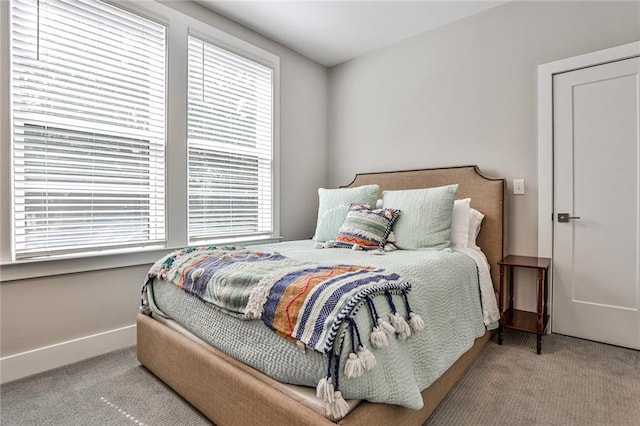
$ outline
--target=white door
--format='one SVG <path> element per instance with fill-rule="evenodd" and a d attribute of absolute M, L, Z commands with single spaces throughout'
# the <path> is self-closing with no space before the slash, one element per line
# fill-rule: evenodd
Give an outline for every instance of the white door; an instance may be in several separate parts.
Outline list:
<path fill-rule="evenodd" d="M 559 74 L 553 76 L 554 167 L 553 332 L 632 348 L 640 349 L 640 112 L 640 57 L 628 59 Z M 560 222 L 557 215 L 562 213 L 580 218 Z"/>

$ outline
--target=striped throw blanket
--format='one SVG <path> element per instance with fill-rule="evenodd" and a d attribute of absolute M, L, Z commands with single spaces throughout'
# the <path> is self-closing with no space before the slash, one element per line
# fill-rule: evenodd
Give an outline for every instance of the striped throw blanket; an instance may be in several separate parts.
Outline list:
<path fill-rule="evenodd" d="M 370 314 L 370 341 L 373 346 L 379 348 L 386 346 L 390 337 L 406 338 L 424 326 L 420 317 L 411 311 L 408 298 L 411 285 L 401 280 L 399 275 L 381 268 L 347 265 L 324 265 L 287 258 L 277 253 L 253 252 L 241 247 L 190 247 L 172 252 L 153 265 L 143 286 L 143 294 L 152 278 L 160 278 L 174 284 L 228 313 L 248 320 L 259 319 L 278 333 L 328 356 L 327 375 L 318 384 L 318 396 L 325 400 L 328 414 L 338 417 L 346 407 L 339 391 L 340 355 L 342 351 L 342 335 L 351 332 L 351 350 L 344 366 L 344 374 L 348 377 L 358 377 L 375 365 L 375 359 L 364 343 L 359 330 L 365 325 L 355 323 L 354 314 L 361 306 L 366 306 Z M 392 312 L 389 322 L 379 317 L 375 307 L 377 303 L 388 303 Z M 405 315 L 401 315 L 395 305 L 400 302 Z"/>

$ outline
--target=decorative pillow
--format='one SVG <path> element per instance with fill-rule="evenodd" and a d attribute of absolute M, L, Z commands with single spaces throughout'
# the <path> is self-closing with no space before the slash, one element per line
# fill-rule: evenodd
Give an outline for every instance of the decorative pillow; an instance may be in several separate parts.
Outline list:
<path fill-rule="evenodd" d="M 465 248 L 468 246 L 469 236 L 470 206 L 470 198 L 455 200 L 453 206 L 451 228 L 451 243 L 453 248 Z"/>
<path fill-rule="evenodd" d="M 451 248 L 451 222 L 453 206 L 457 192 L 458 184 L 439 187 L 411 190 L 383 191 L 383 206 L 391 206 L 402 211 L 402 215 L 397 220 L 394 231 L 397 242 L 394 244 L 400 249 L 433 249 L 437 250 Z"/>
<path fill-rule="evenodd" d="M 480 250 L 480 247 L 477 245 L 476 240 L 481 228 L 481 224 L 485 216 L 484 214 L 474 208 L 470 208 L 469 224 L 468 239 L 468 247 Z"/>
<path fill-rule="evenodd" d="M 350 188 L 328 189 L 318 188 L 319 200 L 318 216 L 315 234 L 313 239 L 318 242 L 324 242 L 335 239 L 341 226 L 345 219 L 349 206 L 354 203 L 367 205 L 371 206 L 375 204 L 378 197 L 379 185 L 365 185 L 363 186 Z"/>
<path fill-rule="evenodd" d="M 348 211 L 344 222 L 340 228 L 333 246 L 347 248 L 360 248 L 367 250 L 384 249 L 389 234 L 400 212 L 397 210 L 388 208 L 371 210 L 367 205 L 352 204 Z"/>

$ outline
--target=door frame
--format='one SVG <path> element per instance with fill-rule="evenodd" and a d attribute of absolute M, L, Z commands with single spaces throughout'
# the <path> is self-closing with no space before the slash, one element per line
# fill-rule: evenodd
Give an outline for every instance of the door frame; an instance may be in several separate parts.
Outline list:
<path fill-rule="evenodd" d="M 543 257 L 553 258 L 553 215 L 554 211 L 553 200 L 554 193 L 553 168 L 553 76 L 557 74 L 640 56 L 640 40 L 606 49 L 539 65 L 538 70 L 538 133 L 537 137 L 538 149 L 538 256 Z M 549 292 L 553 296 L 553 275 L 550 270 L 549 285 Z M 549 297 L 549 312 L 552 312 L 553 297 Z M 553 316 L 548 327 L 548 333 L 552 332 Z"/>

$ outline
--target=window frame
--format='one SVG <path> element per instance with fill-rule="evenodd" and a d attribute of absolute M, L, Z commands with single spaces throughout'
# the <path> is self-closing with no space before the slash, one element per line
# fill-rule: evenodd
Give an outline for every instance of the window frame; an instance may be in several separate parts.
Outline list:
<path fill-rule="evenodd" d="M 83 254 L 94 251 L 162 245 L 166 237 L 165 212 L 165 179 L 166 123 L 167 25 L 152 18 L 100 0 L 79 0 L 80 4 L 63 5 L 51 0 L 49 5 L 29 0 L 9 0 L 10 22 L 14 17 L 11 9 L 14 4 L 18 10 L 16 25 L 35 25 L 35 19 L 46 34 L 20 31 L 16 49 L 9 52 L 10 66 L 18 64 L 9 89 L 27 94 L 27 100 L 10 100 L 12 172 L 12 202 L 12 260 L 28 260 L 74 253 Z M 46 195 L 45 205 L 54 209 L 51 215 L 36 219 L 26 211 L 34 199 L 32 193 L 42 191 L 29 188 L 27 181 L 35 177 L 56 180 L 56 171 L 45 167 L 37 158 L 41 152 L 28 144 L 33 134 L 46 135 L 66 135 L 70 143 L 55 139 L 51 146 L 47 141 L 45 153 L 52 147 L 54 160 L 68 161 L 73 138 L 85 146 L 85 153 L 95 152 L 98 163 L 111 168 L 108 175 L 93 175 L 109 186 L 133 190 L 142 197 L 147 196 L 147 215 L 140 217 L 129 216 L 124 205 L 119 203 L 117 213 L 125 215 L 124 221 L 147 221 L 149 233 L 129 242 L 124 241 L 131 232 L 123 228 L 123 222 L 108 223 L 108 214 L 99 211 L 100 197 L 108 193 L 107 185 L 85 186 L 84 180 L 90 178 L 88 172 L 79 184 L 73 181 L 74 170 L 65 170 L 62 183 L 50 189 L 54 193 L 69 189 L 73 195 L 79 191 L 96 194 L 98 202 L 82 210 L 92 224 L 82 226 L 83 216 L 75 215 L 75 228 L 56 237 L 56 230 L 61 224 L 55 218 L 56 201 L 59 197 Z M 153 54 L 141 59 L 140 74 L 131 73 L 143 83 L 149 82 L 150 91 L 137 93 L 121 89 L 109 90 L 104 88 L 105 84 L 118 84 L 120 73 L 102 75 L 98 70 L 97 87 L 91 79 L 92 74 L 75 81 L 79 64 L 90 62 L 94 59 L 117 69 L 119 61 L 128 61 L 129 56 L 116 47 L 118 33 L 132 34 L 134 49 L 151 45 Z M 104 10 L 99 19 L 107 24 L 104 29 L 87 28 L 87 38 L 99 43 L 106 37 L 104 50 L 108 52 L 102 59 L 92 44 L 86 53 L 71 53 L 65 39 L 59 40 L 56 22 L 72 20 L 89 15 L 89 19 Z M 114 144 L 133 149 L 142 145 L 147 137 L 147 162 L 133 161 L 131 169 L 134 175 L 139 172 L 149 179 L 144 186 L 144 179 L 123 184 L 115 174 L 121 169 L 116 163 L 104 163 L 105 148 L 113 150 Z M 48 100 L 39 100 L 40 93 L 34 91 L 29 76 L 33 73 L 45 75 L 41 81 L 51 85 L 53 102 L 62 104 L 48 108 Z M 31 52 L 19 40 L 28 37 L 31 43 L 47 43 L 47 33 L 56 40 L 50 52 L 41 49 L 37 61 L 32 62 Z M 97 100 L 94 88 L 113 98 L 118 107 L 117 113 L 101 118 L 105 111 Z M 64 243 L 62 235 L 101 232 L 100 222 L 107 223 L 103 230 L 110 232 L 98 241 L 88 238 Z M 93 99 L 86 103 L 85 114 L 67 116 L 65 110 L 81 98 Z M 49 245 L 45 234 L 34 239 L 29 235 L 36 230 L 33 221 L 46 221 L 41 226 L 53 233 L 53 244 Z M 128 118 L 141 106 L 150 106 L 147 123 L 139 124 Z M 76 87 L 58 86 L 58 79 L 74 80 Z M 163 159 L 163 168 L 156 168 L 151 159 L 156 155 Z M 68 66 L 61 63 L 59 54 L 73 57 Z M 132 232 L 144 234 L 145 226 L 136 225 Z M 24 173 L 30 167 L 35 167 L 39 174 Z M 69 199 L 61 200 L 65 210 L 69 209 Z M 14 28 L 9 28 L 11 38 L 15 35 Z M 135 207 L 144 208 L 146 203 L 141 202 Z M 63 95 L 55 94 L 62 90 L 69 91 Z M 86 31 L 80 25 L 75 31 Z M 133 87 L 130 79 L 123 82 Z M 34 216 L 41 216 L 43 211 L 37 211 Z M 23 194 L 17 201 L 15 194 Z M 144 128 L 145 124 L 155 129 Z M 99 141 L 111 140 L 106 144 Z"/>
<path fill-rule="evenodd" d="M 186 65 L 189 34 L 269 67 L 273 68 L 273 197 L 272 201 L 273 231 L 271 236 L 259 239 L 228 238 L 219 243 L 251 244 L 280 241 L 280 57 L 204 22 L 155 1 L 139 3 L 123 0 L 107 0 L 113 5 L 165 25 L 167 29 L 166 96 L 167 100 L 166 111 L 165 190 L 167 194 L 165 211 L 166 242 L 164 246 L 155 246 L 106 250 L 82 253 L 78 253 L 17 261 L 12 258 L 12 207 L 11 152 L 12 136 L 10 102 L 10 68 L 11 58 L 9 50 L 10 24 L 10 6 L 8 1 L 0 2 L 0 121 L 1 129 L 0 138 L 0 282 L 4 282 L 39 277 L 150 264 L 169 251 L 188 245 L 187 228 L 187 115 L 187 72 Z"/>
<path fill-rule="evenodd" d="M 246 51 L 242 52 L 225 46 L 222 41 L 218 38 L 213 37 L 209 34 L 190 28 L 188 36 L 196 39 L 250 60 L 270 69 L 273 71 L 272 78 L 272 118 L 274 121 L 274 129 L 278 110 L 275 108 L 276 102 L 276 83 L 279 79 L 273 62 L 267 60 L 263 57 L 257 55 L 253 52 Z M 276 209 L 277 204 L 275 202 L 277 181 L 275 171 L 279 169 L 276 166 L 276 142 L 275 133 L 272 129 L 272 145 L 271 149 L 272 175 L 271 189 L 272 195 L 271 205 L 272 219 L 272 235 L 278 235 L 279 229 L 279 223 L 276 227 L 277 218 Z M 229 239 L 224 237 L 200 238 L 193 238 L 188 235 L 188 226 L 187 228 L 187 240 L 189 244 L 200 245 L 211 243 L 225 242 Z M 189 159 L 188 157 L 189 153 L 187 151 L 187 169 Z M 187 197 L 189 193 L 188 182 L 187 183 Z M 189 201 L 187 198 L 186 203 L 188 209 L 189 205 Z M 241 242 L 243 237 L 238 237 Z M 249 236 L 248 239 L 256 238 Z M 188 51 L 188 41 L 187 43 L 187 53 Z"/>

